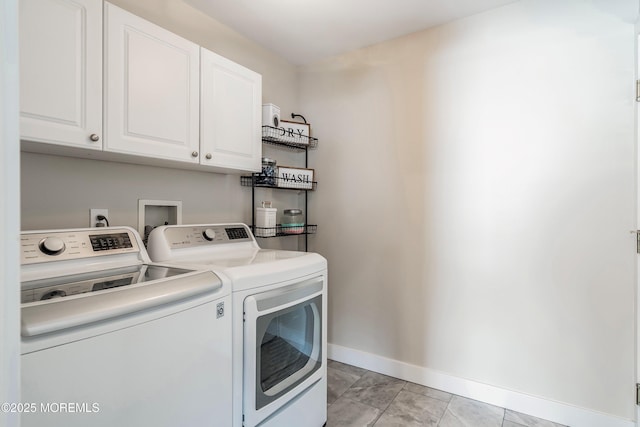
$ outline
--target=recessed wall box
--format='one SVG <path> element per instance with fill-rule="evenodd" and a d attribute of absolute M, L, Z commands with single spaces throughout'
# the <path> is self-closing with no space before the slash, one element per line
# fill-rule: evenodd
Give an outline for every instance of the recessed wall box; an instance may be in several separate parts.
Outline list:
<path fill-rule="evenodd" d="M 139 199 L 138 212 L 138 230 L 146 245 L 148 235 L 152 229 L 160 225 L 182 225 L 182 201 L 151 200 Z"/>

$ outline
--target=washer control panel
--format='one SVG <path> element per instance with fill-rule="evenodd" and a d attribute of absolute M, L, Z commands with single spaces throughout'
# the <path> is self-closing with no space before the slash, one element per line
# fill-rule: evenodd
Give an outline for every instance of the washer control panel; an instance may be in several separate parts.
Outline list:
<path fill-rule="evenodd" d="M 231 225 L 217 226 L 213 225 L 211 226 L 189 226 L 169 227 L 164 230 L 165 238 L 171 249 L 175 249 L 206 245 L 216 245 L 240 242 L 250 242 L 254 240 L 250 232 L 245 226 L 239 225 Z"/>
<path fill-rule="evenodd" d="M 67 231 L 35 233 L 28 232 L 21 235 L 21 265 L 83 258 L 114 254 L 129 253 L 139 251 L 137 240 L 130 230 L 122 229 L 87 229 L 81 231 L 75 230 Z"/>

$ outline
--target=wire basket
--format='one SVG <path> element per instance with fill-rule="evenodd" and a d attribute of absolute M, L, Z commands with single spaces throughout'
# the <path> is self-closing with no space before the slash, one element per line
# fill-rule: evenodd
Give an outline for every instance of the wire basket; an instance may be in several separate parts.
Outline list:
<path fill-rule="evenodd" d="M 256 187 L 275 188 L 286 190 L 303 190 L 314 191 L 317 187 L 317 181 L 294 183 L 288 180 L 286 181 L 278 177 L 267 177 L 258 173 L 251 176 L 241 176 L 241 186 L 251 187 L 252 186 Z"/>
<path fill-rule="evenodd" d="M 253 227 L 253 232 L 256 238 L 280 237 L 285 236 L 292 236 L 310 234 L 315 234 L 317 230 L 317 225 L 309 225 L 289 227 L 285 225 L 279 224 L 275 227 Z"/>
<path fill-rule="evenodd" d="M 265 125 L 266 126 L 262 126 L 262 141 L 270 144 L 282 146 L 292 149 L 298 150 L 313 149 L 317 147 L 318 139 L 316 138 L 304 135 L 288 135 L 284 129 Z"/>

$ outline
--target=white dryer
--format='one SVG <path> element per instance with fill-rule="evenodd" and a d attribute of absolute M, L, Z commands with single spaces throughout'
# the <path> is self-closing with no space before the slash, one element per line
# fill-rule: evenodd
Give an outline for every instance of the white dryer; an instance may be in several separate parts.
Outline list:
<path fill-rule="evenodd" d="M 148 242 L 148 252 L 155 262 L 168 262 L 185 267 L 210 268 L 218 275 L 231 281 L 233 306 L 233 427 L 296 427 L 303 425 L 310 427 L 322 427 L 326 422 L 326 387 L 326 362 L 327 263 L 325 258 L 316 253 L 260 249 L 247 225 L 242 224 L 205 224 L 195 225 L 161 226 L 151 231 Z"/>
<path fill-rule="evenodd" d="M 21 421 L 24 427 L 52 427 L 175 426 L 214 427 L 231 425 L 232 384 L 231 335 L 231 287 L 210 270 L 179 268 L 151 263 L 138 233 L 129 227 L 22 232 L 21 237 L 22 314 L 21 386 L 22 390 Z"/>

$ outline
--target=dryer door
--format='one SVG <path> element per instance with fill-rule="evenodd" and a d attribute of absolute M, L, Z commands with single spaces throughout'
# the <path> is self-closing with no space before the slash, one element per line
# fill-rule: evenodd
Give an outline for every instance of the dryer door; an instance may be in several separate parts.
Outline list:
<path fill-rule="evenodd" d="M 245 301 L 245 389 L 245 413 L 261 413 L 260 419 L 269 415 L 321 377 L 322 353 L 322 278 L 316 278 L 298 284 L 248 297 Z"/>

